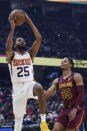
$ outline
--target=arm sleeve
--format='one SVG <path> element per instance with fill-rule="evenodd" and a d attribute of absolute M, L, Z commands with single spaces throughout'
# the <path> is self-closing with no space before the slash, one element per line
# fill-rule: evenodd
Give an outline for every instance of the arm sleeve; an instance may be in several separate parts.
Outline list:
<path fill-rule="evenodd" d="M 76 86 L 77 92 L 77 98 L 75 106 L 77 109 L 81 109 L 84 104 L 84 86 L 83 85 L 81 86 Z"/>

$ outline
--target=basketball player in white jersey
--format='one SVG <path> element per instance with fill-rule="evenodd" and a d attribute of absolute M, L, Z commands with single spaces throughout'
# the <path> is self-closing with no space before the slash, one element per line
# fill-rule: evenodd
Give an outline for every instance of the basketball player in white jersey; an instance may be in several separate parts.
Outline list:
<path fill-rule="evenodd" d="M 6 55 L 8 59 L 8 62 L 11 78 L 13 90 L 13 95 L 12 93 L 13 101 L 13 110 L 15 117 L 15 122 L 14 131 L 21 131 L 22 127 L 23 118 L 25 113 L 26 113 L 26 109 L 27 99 L 31 98 L 38 99 L 41 116 L 41 123 L 40 125 L 41 131 L 50 131 L 48 128 L 46 121 L 46 100 L 44 96 L 44 91 L 41 85 L 41 84 L 38 83 L 34 81 L 33 76 L 33 65 L 32 61 L 33 59 L 36 55 L 38 51 L 42 40 L 41 35 L 36 27 L 26 13 L 25 14 L 26 22 L 28 23 L 32 30 L 36 39 L 33 44 L 31 48 L 28 52 L 26 51 L 25 50 L 26 44 L 23 38 L 17 38 L 15 44 L 16 51 L 15 53 L 12 49 L 13 43 L 13 36 L 15 28 L 15 22 L 14 24 L 15 15 L 15 11 L 12 12 L 9 17 L 9 21 L 11 25 L 11 29 L 7 40 L 6 47 Z"/>

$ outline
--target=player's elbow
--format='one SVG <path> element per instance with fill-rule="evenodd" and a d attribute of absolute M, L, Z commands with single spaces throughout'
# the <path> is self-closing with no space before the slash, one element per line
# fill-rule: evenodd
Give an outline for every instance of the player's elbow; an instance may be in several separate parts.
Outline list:
<path fill-rule="evenodd" d="M 5 49 L 6 55 L 9 51 L 10 53 L 10 49 L 6 48 Z"/>
<path fill-rule="evenodd" d="M 42 38 L 41 34 L 39 34 L 37 40 L 37 41 L 41 43 L 42 42 Z"/>
<path fill-rule="evenodd" d="M 44 94 L 46 99 L 48 99 L 50 96 L 48 92 L 49 91 L 44 90 Z"/>
<path fill-rule="evenodd" d="M 8 40 L 5 47 L 5 51 L 7 52 L 10 51 L 10 48 Z"/>
<path fill-rule="evenodd" d="M 6 54 L 8 54 L 8 51 L 10 53 L 12 49 L 10 49 L 10 48 L 6 46 L 5 49 Z"/>
<path fill-rule="evenodd" d="M 6 45 L 5 50 L 6 56 L 8 54 L 9 50 L 9 49 Z"/>

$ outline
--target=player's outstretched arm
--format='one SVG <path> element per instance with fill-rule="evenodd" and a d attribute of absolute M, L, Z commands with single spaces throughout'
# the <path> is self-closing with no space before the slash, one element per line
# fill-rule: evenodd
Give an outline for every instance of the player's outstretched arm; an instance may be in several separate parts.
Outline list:
<path fill-rule="evenodd" d="M 42 43 L 42 38 L 40 33 L 37 28 L 27 14 L 26 15 L 26 22 L 28 23 L 32 30 L 34 34 L 36 39 L 33 44 L 30 50 L 29 51 L 31 58 L 33 59 L 36 55 L 40 47 L 41 41 Z"/>
<path fill-rule="evenodd" d="M 57 87 L 58 82 L 58 78 L 56 78 L 52 83 L 51 87 L 46 91 L 47 90 L 44 91 L 46 99 L 47 98 L 48 99 L 55 91 Z"/>
<path fill-rule="evenodd" d="M 12 62 L 11 61 L 11 59 L 13 55 L 12 47 L 13 45 L 13 37 L 15 26 L 14 20 L 13 17 L 14 19 L 14 14 L 10 14 L 9 19 L 9 21 L 11 25 L 11 29 L 6 43 L 6 55 L 8 58 L 8 63 Z"/>

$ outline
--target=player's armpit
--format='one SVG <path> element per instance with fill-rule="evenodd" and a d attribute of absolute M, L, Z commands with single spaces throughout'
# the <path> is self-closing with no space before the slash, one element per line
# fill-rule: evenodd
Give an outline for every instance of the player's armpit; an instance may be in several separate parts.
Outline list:
<path fill-rule="evenodd" d="M 9 64 L 14 56 L 14 52 L 12 50 L 8 50 L 8 52 L 6 49 L 6 55 L 8 59 L 8 62 Z"/>
<path fill-rule="evenodd" d="M 76 73 L 74 76 L 74 80 L 76 84 L 76 86 L 85 85 L 83 83 L 83 79 L 81 75 L 82 74 Z"/>
<path fill-rule="evenodd" d="M 56 78 L 52 83 L 51 87 L 46 91 L 44 91 L 46 99 L 47 98 L 48 99 L 55 91 L 57 87 L 58 82 L 58 78 Z"/>

